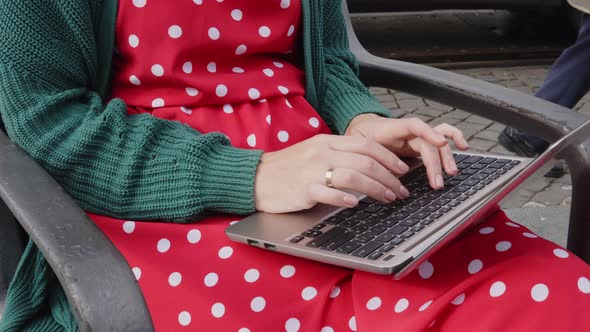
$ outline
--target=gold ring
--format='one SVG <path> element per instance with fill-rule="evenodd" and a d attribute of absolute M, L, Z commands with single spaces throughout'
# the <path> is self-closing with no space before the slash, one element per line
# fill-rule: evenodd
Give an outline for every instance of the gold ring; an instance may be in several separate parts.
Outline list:
<path fill-rule="evenodd" d="M 325 185 L 330 188 L 334 188 L 334 186 L 332 182 L 333 173 L 334 169 L 329 169 L 325 174 Z"/>

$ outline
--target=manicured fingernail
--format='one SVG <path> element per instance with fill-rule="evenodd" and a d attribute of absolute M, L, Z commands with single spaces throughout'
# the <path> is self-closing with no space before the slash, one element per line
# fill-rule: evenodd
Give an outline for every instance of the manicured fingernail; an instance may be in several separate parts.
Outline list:
<path fill-rule="evenodd" d="M 400 193 L 402 197 L 402 198 L 406 198 L 410 196 L 410 194 L 407 188 L 402 185 L 400 188 Z"/>
<path fill-rule="evenodd" d="M 345 196 L 343 200 L 346 206 L 353 207 L 357 206 L 358 202 L 358 200 L 353 196 Z"/>
<path fill-rule="evenodd" d="M 403 173 L 407 172 L 409 170 L 409 166 L 407 164 L 400 160 L 399 162 L 398 160 L 398 166 Z"/>
<path fill-rule="evenodd" d="M 457 172 L 458 170 L 456 164 L 454 160 L 450 160 L 452 161 L 449 161 L 449 165 L 450 169 L 454 172 Z"/>
<path fill-rule="evenodd" d="M 442 175 L 438 174 L 435 178 L 435 182 L 438 187 L 443 188 L 444 186 L 444 181 Z"/>
<path fill-rule="evenodd" d="M 387 190 L 385 193 L 385 195 L 387 199 L 388 200 L 392 202 L 393 201 L 397 198 L 395 194 L 390 190 Z"/>

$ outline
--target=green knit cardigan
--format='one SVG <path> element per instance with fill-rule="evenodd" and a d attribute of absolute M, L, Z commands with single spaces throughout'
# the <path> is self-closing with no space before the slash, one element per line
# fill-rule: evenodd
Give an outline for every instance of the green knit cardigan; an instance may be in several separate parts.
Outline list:
<path fill-rule="evenodd" d="M 254 177 L 262 151 L 234 148 L 222 133 L 202 134 L 183 124 L 146 115 L 127 115 L 125 101 L 118 99 L 108 99 L 115 42 L 115 28 L 118 0 L 45 0 L 41 1 L 1 0 L 0 8 L 0 114 L 10 138 L 41 164 L 86 211 L 128 220 L 158 220 L 181 223 L 192 222 L 209 213 L 249 214 L 254 211 Z M 349 50 L 340 0 L 302 0 L 304 69 L 306 74 L 306 98 L 335 133 L 342 134 L 355 116 L 364 113 L 375 113 L 387 117 L 390 113 L 376 101 L 358 79 L 356 60 Z M 62 289 L 40 251 L 30 242 L 26 249 L 8 293 L 6 308 L 0 326 L 0 332 L 27 329 L 34 331 L 73 331 L 78 329 L 73 314 Z"/>

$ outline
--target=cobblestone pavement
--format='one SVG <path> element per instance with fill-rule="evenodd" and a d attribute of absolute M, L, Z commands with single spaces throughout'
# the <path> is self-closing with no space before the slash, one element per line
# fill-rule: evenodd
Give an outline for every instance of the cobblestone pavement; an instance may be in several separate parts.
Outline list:
<path fill-rule="evenodd" d="M 473 151 L 484 152 L 490 152 L 505 155 L 515 155 L 505 149 L 497 143 L 497 137 L 504 127 L 502 124 L 444 105 L 422 98 L 408 94 L 381 88 L 371 88 L 372 93 L 387 107 L 392 110 L 394 116 L 399 118 L 418 117 L 434 126 L 441 123 L 447 123 L 455 126 L 463 131 Z M 559 179 L 546 178 L 541 175 L 534 176 L 521 186 L 502 203 L 502 208 L 539 207 L 566 207 L 570 205 L 571 199 L 571 177 L 567 174 Z M 547 65 L 533 67 L 485 68 L 455 70 L 457 73 L 515 89 L 525 93 L 532 94 L 541 85 L 548 69 Z M 590 93 L 581 100 L 575 109 L 590 116 Z"/>

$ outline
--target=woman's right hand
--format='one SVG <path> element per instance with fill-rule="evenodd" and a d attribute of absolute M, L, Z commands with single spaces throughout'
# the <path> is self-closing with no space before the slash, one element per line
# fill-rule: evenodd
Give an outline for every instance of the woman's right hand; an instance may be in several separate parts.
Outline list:
<path fill-rule="evenodd" d="M 401 175 L 408 171 L 408 166 L 393 153 L 378 143 L 360 136 L 318 135 L 282 150 L 263 154 L 257 172 L 255 182 L 255 204 L 258 211 L 277 213 L 284 213 L 308 209 L 319 203 L 323 203 L 341 207 L 355 207 L 359 201 L 352 195 L 342 190 L 350 190 L 365 194 L 384 203 L 392 202 L 397 198 L 406 198 L 409 194 L 408 190 L 401 184 L 396 175 Z M 326 187 L 326 173 L 332 169 L 332 188 Z"/>

